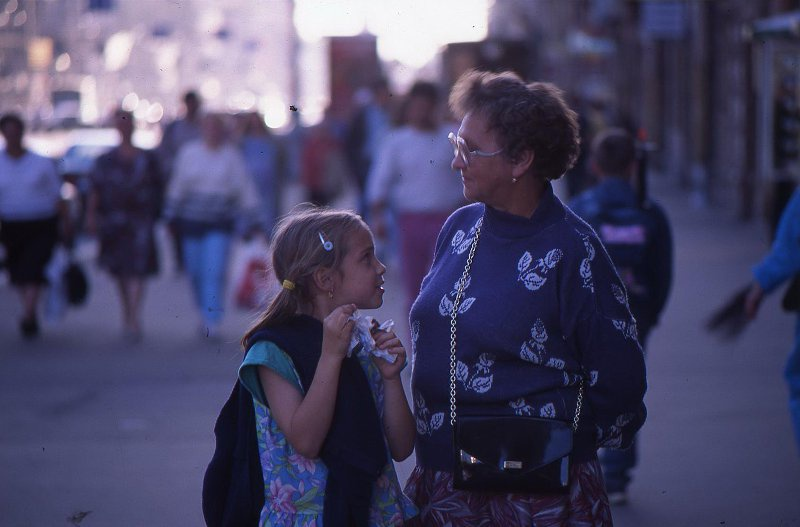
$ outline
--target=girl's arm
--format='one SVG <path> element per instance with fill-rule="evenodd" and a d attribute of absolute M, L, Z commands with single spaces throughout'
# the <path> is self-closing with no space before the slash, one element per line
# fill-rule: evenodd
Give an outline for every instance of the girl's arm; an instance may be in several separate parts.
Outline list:
<path fill-rule="evenodd" d="M 400 374 L 406 362 L 406 353 L 402 344 L 393 332 L 380 332 L 374 336 L 378 348 L 388 351 L 396 355 L 396 363 L 390 363 L 381 358 L 374 357 L 374 360 L 384 380 L 384 430 L 392 457 L 396 461 L 401 461 L 407 458 L 413 451 L 416 431 L 416 425 L 407 400 Z"/>
<path fill-rule="evenodd" d="M 304 396 L 291 384 L 275 372 L 265 367 L 259 367 L 259 378 L 272 414 L 291 446 L 301 455 L 307 458 L 314 458 L 318 456 L 331 424 L 336 400 L 341 364 L 346 354 L 354 322 L 348 319 L 356 307 L 342 306 L 333 311 L 324 321 L 322 352 L 311 384 Z"/>

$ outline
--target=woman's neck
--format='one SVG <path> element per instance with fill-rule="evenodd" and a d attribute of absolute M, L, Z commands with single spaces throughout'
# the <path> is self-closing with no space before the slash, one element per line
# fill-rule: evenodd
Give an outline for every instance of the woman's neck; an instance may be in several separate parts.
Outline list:
<path fill-rule="evenodd" d="M 509 192 L 495 203 L 485 203 L 495 209 L 506 213 L 523 217 L 530 218 L 538 207 L 547 187 L 547 181 L 530 175 L 526 175 L 511 186 Z"/>

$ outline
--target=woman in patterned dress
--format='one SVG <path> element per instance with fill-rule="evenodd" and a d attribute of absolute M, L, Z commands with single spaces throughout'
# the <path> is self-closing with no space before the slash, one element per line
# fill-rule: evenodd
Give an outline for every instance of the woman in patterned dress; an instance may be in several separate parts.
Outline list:
<path fill-rule="evenodd" d="M 155 225 L 159 215 L 163 191 L 163 182 L 155 153 L 134 146 L 132 140 L 134 125 L 132 113 L 120 109 L 114 113 L 114 124 L 120 135 L 120 144 L 97 159 L 90 175 L 91 189 L 87 205 L 87 230 L 97 235 L 100 249 L 98 264 L 112 275 L 117 283 L 122 309 L 124 337 L 132 341 L 138 341 L 141 337 L 141 313 L 146 279 L 159 271 L 155 238 Z"/>
<path fill-rule="evenodd" d="M 611 525 L 612 521 L 597 454 L 598 447 L 625 448 L 644 421 L 645 368 L 625 290 L 596 234 L 555 197 L 550 181 L 561 177 L 573 164 L 580 150 L 577 116 L 565 103 L 561 91 L 550 83 L 526 83 L 512 73 L 472 72 L 463 75 L 450 94 L 451 109 L 462 119 L 459 131 L 449 137 L 454 147 L 453 167 L 461 174 L 465 197 L 473 203 L 454 212 L 440 231 L 431 268 L 410 313 L 413 352 L 412 389 L 417 430 L 417 464 L 406 485 L 406 492 L 420 509 L 419 523 L 426 526 L 514 526 Z M 518 494 L 465 491 L 453 488 L 453 438 L 449 417 L 450 355 L 450 321 L 458 286 L 474 238 L 479 239 L 458 310 L 455 383 L 458 412 L 543 417 L 572 422 L 577 409 L 579 386 L 583 384 L 583 407 L 573 442 L 568 493 L 560 494 Z"/>

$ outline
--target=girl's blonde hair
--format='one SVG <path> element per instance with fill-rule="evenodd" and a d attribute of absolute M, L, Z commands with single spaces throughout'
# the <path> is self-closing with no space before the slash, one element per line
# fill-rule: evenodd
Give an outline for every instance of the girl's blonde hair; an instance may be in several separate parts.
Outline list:
<path fill-rule="evenodd" d="M 348 250 L 347 241 L 349 234 L 359 228 L 368 228 L 360 216 L 351 211 L 326 208 L 305 203 L 297 206 L 285 216 L 281 218 L 275 228 L 272 239 L 272 264 L 274 273 L 280 285 L 286 283 L 290 287 L 282 286 L 265 311 L 242 338 L 242 344 L 246 349 L 248 341 L 253 334 L 262 329 L 279 325 L 298 312 L 302 306 L 309 305 L 313 300 L 313 274 L 318 268 L 323 267 L 338 270 Z"/>

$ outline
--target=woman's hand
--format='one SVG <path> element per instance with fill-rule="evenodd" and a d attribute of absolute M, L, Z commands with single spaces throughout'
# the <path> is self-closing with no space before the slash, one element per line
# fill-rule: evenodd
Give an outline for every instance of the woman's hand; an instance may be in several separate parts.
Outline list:
<path fill-rule="evenodd" d="M 386 351 L 395 355 L 396 359 L 394 363 L 391 363 L 382 358 L 373 356 L 372 358 L 380 372 L 383 379 L 388 380 L 398 379 L 400 374 L 406 363 L 406 352 L 400 340 L 393 331 L 379 331 L 372 334 L 377 348 Z"/>
<path fill-rule="evenodd" d="M 322 356 L 339 360 L 343 360 L 349 351 L 354 322 L 351 318 L 356 309 L 355 304 L 347 304 L 334 309 L 323 321 L 323 333 Z"/>

